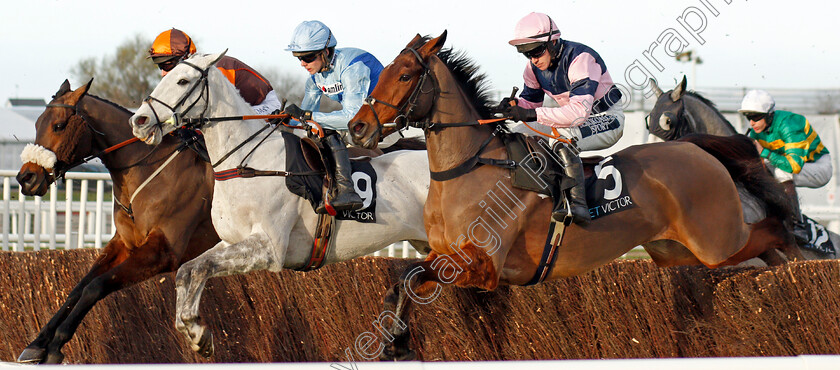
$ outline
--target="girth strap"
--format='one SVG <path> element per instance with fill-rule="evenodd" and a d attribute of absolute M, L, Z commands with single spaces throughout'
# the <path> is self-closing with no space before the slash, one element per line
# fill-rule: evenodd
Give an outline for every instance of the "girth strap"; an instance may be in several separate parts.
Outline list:
<path fill-rule="evenodd" d="M 330 248 L 334 243 L 334 239 L 332 233 L 335 223 L 335 217 L 327 214 L 319 214 L 314 236 L 313 249 L 307 264 L 302 268 L 296 271 L 309 271 L 317 269 L 323 266 L 326 261 L 326 256 Z"/>
<path fill-rule="evenodd" d="M 544 281 L 552 269 L 557 256 L 557 250 L 561 245 L 567 226 L 571 224 L 571 217 L 567 217 L 563 222 L 558 222 L 552 219 L 550 225 L 543 253 L 534 275 L 531 280 L 522 286 L 526 286 L 533 285 Z"/>

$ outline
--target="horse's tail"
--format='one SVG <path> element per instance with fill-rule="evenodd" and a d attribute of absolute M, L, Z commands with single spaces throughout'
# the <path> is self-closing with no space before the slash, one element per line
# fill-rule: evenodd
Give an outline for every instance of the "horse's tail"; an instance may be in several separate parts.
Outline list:
<path fill-rule="evenodd" d="M 427 150 L 426 142 L 417 137 L 412 137 L 408 138 L 402 138 L 398 140 L 392 145 L 388 147 L 382 148 L 383 153 L 388 153 L 400 150 Z"/>
<path fill-rule="evenodd" d="M 700 147 L 720 161 L 725 167 L 734 181 L 741 184 L 747 191 L 766 203 L 768 216 L 774 216 L 784 221 L 791 220 L 793 213 L 792 206 L 782 186 L 766 168 L 751 139 L 744 135 L 718 136 L 703 134 L 689 134 L 676 141 L 690 142 Z"/>

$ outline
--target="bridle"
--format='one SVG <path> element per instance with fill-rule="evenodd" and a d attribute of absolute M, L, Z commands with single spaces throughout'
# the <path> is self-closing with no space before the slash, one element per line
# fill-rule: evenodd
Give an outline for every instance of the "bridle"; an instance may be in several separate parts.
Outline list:
<path fill-rule="evenodd" d="M 684 100 L 680 98 L 681 105 L 679 113 L 672 121 L 670 131 L 673 133 L 665 140 L 674 140 L 691 133 L 697 132 L 697 123 L 694 117 L 687 108 Z M 650 114 L 645 117 L 647 129 L 650 131 Z M 660 130 L 662 130 L 661 123 L 657 122 L 659 126 Z M 664 112 L 659 116 L 663 115 L 669 112 Z"/>
<path fill-rule="evenodd" d="M 158 126 L 164 123 L 160 121 L 159 116 L 154 108 L 153 101 L 158 103 L 170 110 L 175 127 L 180 127 L 180 117 L 186 115 L 204 96 L 206 103 L 204 109 L 198 117 L 203 117 L 207 110 L 209 105 L 209 90 L 208 71 L 212 64 L 205 69 L 203 69 L 187 61 L 182 61 L 178 64 L 184 64 L 190 66 L 201 73 L 201 77 L 180 97 L 175 105 L 171 106 L 159 99 L 154 97 L 150 94 L 147 98 L 143 100 L 143 103 L 148 104 L 155 117 Z M 178 112 L 178 109 L 185 105 L 187 98 L 201 85 L 201 91 L 196 99 L 182 112 Z"/>
<path fill-rule="evenodd" d="M 397 130 L 401 130 L 407 127 L 413 127 L 424 128 L 428 127 L 428 122 L 410 122 L 409 119 L 414 112 L 418 105 L 418 100 L 421 95 L 433 93 L 439 90 L 437 83 L 431 73 L 431 69 L 428 65 L 414 48 L 405 48 L 400 54 L 408 50 L 414 55 L 419 63 L 423 68 L 423 72 L 417 84 L 412 92 L 404 102 L 398 106 L 381 100 L 375 99 L 372 95 L 365 98 L 364 103 L 369 106 L 374 115 L 377 125 L 376 131 L 371 136 L 368 140 L 372 140 L 380 135 L 383 127 L 383 125 L 376 110 L 374 105 L 378 103 L 397 111 L 397 115 L 394 120 Z M 428 79 L 433 82 L 433 86 L 431 90 L 425 91 L 422 89 Z M 436 100 L 438 94 L 434 94 L 432 99 Z M 433 100 L 432 105 L 435 105 Z"/>
<path fill-rule="evenodd" d="M 91 160 L 106 153 L 104 151 L 93 155 L 91 155 L 80 160 L 72 161 L 71 163 L 72 158 L 58 159 L 53 169 L 53 178 L 57 180 L 63 178 L 65 174 L 68 170 Z M 72 116 L 79 116 L 89 131 L 105 137 L 105 134 L 93 128 L 89 123 L 86 115 L 81 112 L 78 107 L 78 102 L 76 105 L 72 105 L 59 103 L 51 103 L 44 106 L 47 108 L 65 108 L 72 109 L 73 113 L 67 118 L 68 122 Z M 80 143 L 76 141 L 71 144 L 75 146 L 70 152 L 75 152 L 75 148 Z M 66 145 L 66 142 L 61 144 Z"/>

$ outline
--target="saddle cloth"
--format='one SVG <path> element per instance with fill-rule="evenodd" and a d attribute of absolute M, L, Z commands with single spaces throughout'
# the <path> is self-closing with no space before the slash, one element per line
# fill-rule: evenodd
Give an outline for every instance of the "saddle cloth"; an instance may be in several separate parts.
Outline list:
<path fill-rule="evenodd" d="M 371 164 L 367 161 L 351 161 L 352 177 L 356 193 L 362 198 L 364 205 L 362 209 L 354 211 L 343 211 L 336 214 L 336 219 L 343 220 L 352 220 L 364 223 L 376 223 L 375 213 L 377 192 L 376 187 L 377 175 Z M 309 201 L 314 210 L 320 202 L 323 196 L 323 189 L 324 177 L 320 175 L 307 175 L 305 176 L 289 176 L 285 178 L 287 188 L 293 193 L 304 198 Z M 286 171 L 296 173 L 314 171 L 306 162 L 301 147 L 301 139 L 291 133 L 281 132 L 286 147 Z"/>
<path fill-rule="evenodd" d="M 510 171 L 514 187 L 539 193 L 554 198 L 558 190 L 565 190 L 574 185 L 574 180 L 564 175 L 561 161 L 551 150 L 546 140 L 540 137 L 526 136 L 519 133 L 506 134 L 503 140 L 507 150 L 508 158 L 516 162 L 518 166 Z M 621 174 L 622 164 L 620 158 L 610 156 L 605 158 L 601 157 L 581 158 L 584 166 L 586 200 L 592 220 L 635 207 L 626 185 L 626 177 Z M 558 176 L 561 180 L 559 184 L 554 184 Z"/>
<path fill-rule="evenodd" d="M 804 227 L 805 231 L 808 236 L 808 242 L 800 246 L 804 249 L 810 250 L 825 254 L 835 254 L 836 250 L 835 247 L 830 239 L 828 231 L 825 227 L 809 217 L 803 214 L 802 215 L 804 221 L 803 225 L 798 224 L 794 227 Z"/>

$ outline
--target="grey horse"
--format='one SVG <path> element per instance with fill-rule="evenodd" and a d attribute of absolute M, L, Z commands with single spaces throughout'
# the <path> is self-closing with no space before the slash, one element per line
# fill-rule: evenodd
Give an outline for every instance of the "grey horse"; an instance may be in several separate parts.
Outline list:
<path fill-rule="evenodd" d="M 672 90 L 664 92 L 660 89 L 655 80 L 650 80 L 652 88 L 657 97 L 656 103 L 646 119 L 649 131 L 653 135 L 665 141 L 676 140 L 693 133 L 700 133 L 724 136 L 739 135 L 732 125 L 720 112 L 711 101 L 697 93 L 686 89 L 688 79 L 684 76 L 681 82 Z M 752 223 L 765 218 L 765 205 L 741 186 L 738 187 L 744 213 L 745 222 Z M 840 253 L 826 254 L 800 248 L 803 255 L 806 259 L 836 259 Z M 830 239 L 834 245 L 836 250 L 840 250 L 840 235 L 828 231 Z"/>

